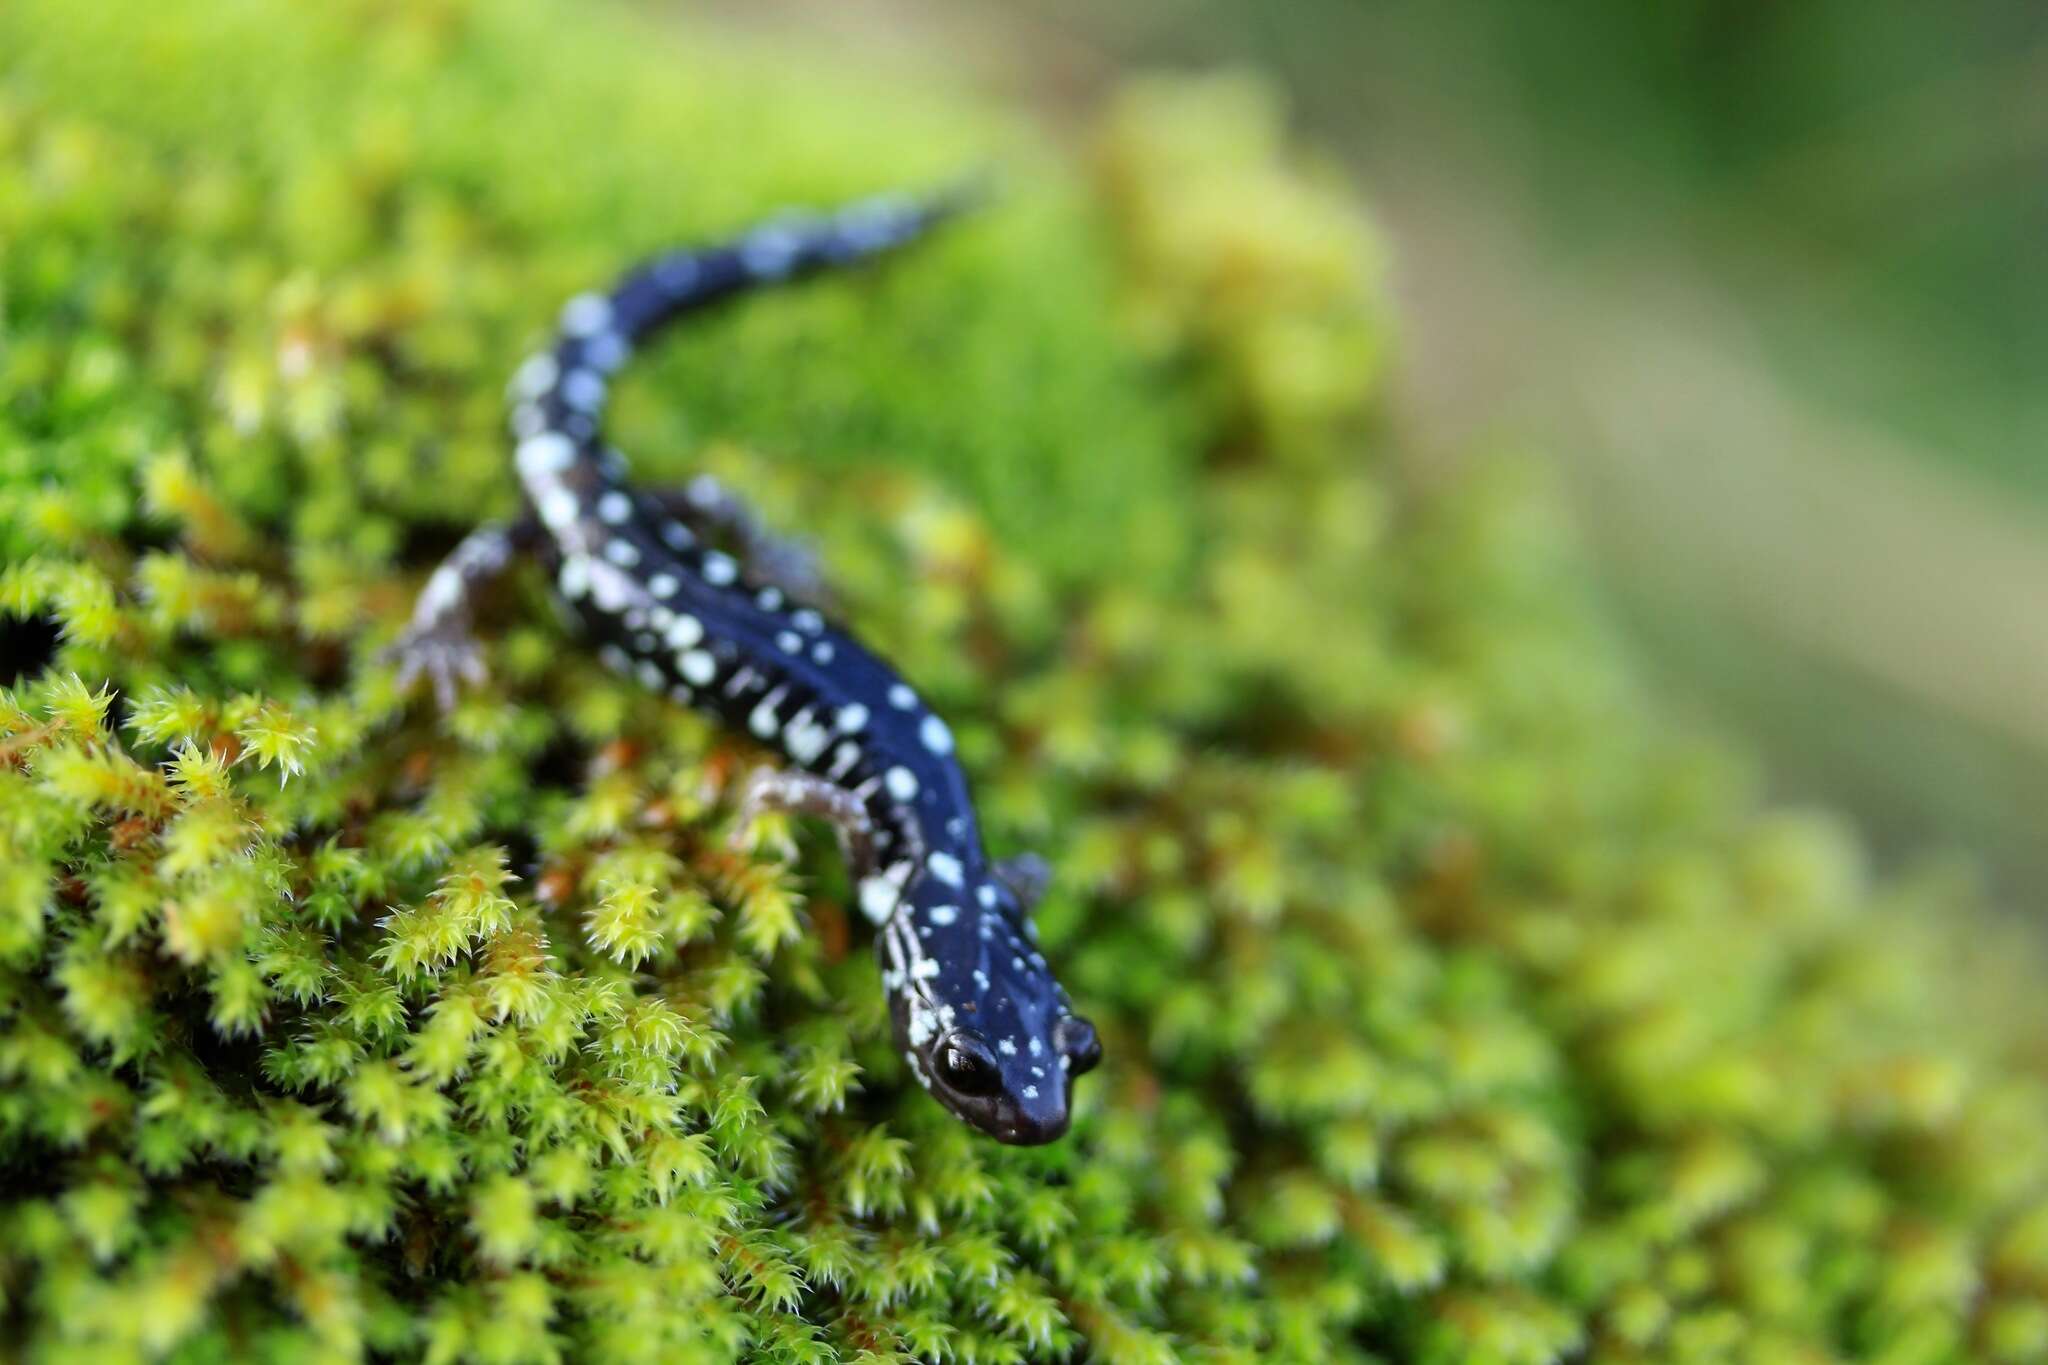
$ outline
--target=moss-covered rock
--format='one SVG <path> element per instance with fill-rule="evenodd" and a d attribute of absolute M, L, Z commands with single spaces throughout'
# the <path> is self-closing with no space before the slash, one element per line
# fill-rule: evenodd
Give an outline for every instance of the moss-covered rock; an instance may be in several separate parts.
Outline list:
<path fill-rule="evenodd" d="M 1836 823 L 1769 812 L 1739 758 L 1674 736 L 1617 658 L 1543 490 L 1511 465 L 1420 496 L 1376 459 L 1366 406 L 1386 336 L 1372 238 L 1333 183 L 1291 162 L 1269 111 L 1241 83 L 1141 87 L 1113 111 L 1085 178 L 1001 118 L 588 6 L 11 2 L 0 18 L 0 598 L 17 681 L 0 695 L 0 1340 L 28 1359 L 712 1359 L 1637 1361 L 2032 1361 L 2048 1350 L 2048 1198 L 2037 964 L 2031 946 L 1939 878 L 1880 883 Z M 999 149 L 1012 186 L 1002 210 L 888 268 L 769 299 L 676 339 L 624 386 L 621 439 L 650 480 L 707 462 L 820 543 L 851 616 L 954 720 L 999 846 L 1044 848 L 1060 870 L 1042 936 L 1109 1050 L 1064 1144 L 1014 1151 L 976 1138 L 905 1081 L 830 843 L 764 821 L 750 856 L 729 851 L 731 780 L 760 754 L 593 666 L 523 580 L 486 621 L 494 680 L 444 719 L 373 662 L 438 548 L 514 497 L 499 430 L 502 376 L 560 299 L 655 244 L 738 226 L 773 205 L 937 178 Z"/>

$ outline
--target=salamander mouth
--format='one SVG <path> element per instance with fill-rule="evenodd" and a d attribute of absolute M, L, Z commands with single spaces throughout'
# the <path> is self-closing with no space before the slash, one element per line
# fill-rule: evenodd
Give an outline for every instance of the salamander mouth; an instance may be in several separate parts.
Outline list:
<path fill-rule="evenodd" d="M 1036 1114 L 1010 1098 L 999 1098 L 981 1114 L 965 1115 L 973 1125 L 1004 1145 L 1035 1146 L 1055 1142 L 1066 1133 L 1070 1124 L 1070 1109 L 1062 1100 L 1056 1107 L 1044 1106 Z"/>
<path fill-rule="evenodd" d="M 1044 1145 L 1056 1141 L 1066 1133 L 1070 1122 L 1064 1111 L 1056 1120 L 1041 1122 L 1024 1121 L 1001 1124 L 986 1131 L 998 1141 L 1007 1145 L 1022 1146 Z"/>

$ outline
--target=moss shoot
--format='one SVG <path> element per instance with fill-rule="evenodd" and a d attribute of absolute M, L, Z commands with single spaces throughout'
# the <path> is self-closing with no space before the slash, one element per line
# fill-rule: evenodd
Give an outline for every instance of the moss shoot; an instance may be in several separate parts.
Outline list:
<path fill-rule="evenodd" d="M 1240 80 L 1137 84 L 1107 112 L 1088 156 L 1056 155 L 1003 113 L 567 0 L 458 3 L 14 0 L 0 9 L 0 952 L 0 1343 L 24 1360 L 949 1361 L 1835 1362 L 2028 1362 L 2048 1356 L 2048 1133 L 2039 955 L 1949 876 L 1878 879 L 1839 822 L 1770 810 L 1742 756 L 1674 730 L 1603 629 L 1568 533 L 1530 469 L 1505 463 L 1422 493 L 1399 482 L 1371 398 L 1388 331 L 1376 240 L 1342 187 L 1289 150 L 1267 97 Z M 999 851 L 1043 849 L 1058 870 L 1041 937 L 1107 1046 L 1063 1144 L 1001 1149 L 941 1113 L 891 1054 L 874 965 L 828 837 L 764 819 L 735 852 L 731 789 L 760 752 L 597 668 L 522 577 L 484 620 L 493 680 L 443 718 L 375 662 L 436 554 L 515 496 L 501 433 L 502 382 L 560 301 L 647 249 L 995 159 L 1010 193 L 984 218 L 889 267 L 759 300 L 666 345 L 624 383 L 619 437 L 648 482 L 707 464 L 820 545 L 850 616 L 954 722 Z"/>

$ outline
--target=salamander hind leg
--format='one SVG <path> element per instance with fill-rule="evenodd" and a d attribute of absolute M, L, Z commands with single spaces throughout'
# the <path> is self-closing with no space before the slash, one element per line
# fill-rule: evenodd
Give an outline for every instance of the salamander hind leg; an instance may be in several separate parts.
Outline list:
<path fill-rule="evenodd" d="M 396 686 L 401 693 L 422 675 L 429 679 L 442 710 L 454 707 L 461 684 L 480 685 L 486 677 L 482 653 L 471 632 L 476 598 L 505 573 L 518 553 L 538 538 L 538 524 L 529 519 L 513 523 L 492 523 L 480 527 L 465 538 L 432 574 L 415 604 L 413 617 L 399 637 L 379 653 L 379 661 L 397 664 Z"/>
<path fill-rule="evenodd" d="M 758 815 L 771 812 L 816 816 L 832 824 L 850 872 L 857 878 L 872 872 L 875 860 L 873 824 L 864 805 L 854 793 L 812 773 L 763 767 L 753 770 L 743 786 L 739 814 L 732 838 L 736 844 L 743 841 Z"/>

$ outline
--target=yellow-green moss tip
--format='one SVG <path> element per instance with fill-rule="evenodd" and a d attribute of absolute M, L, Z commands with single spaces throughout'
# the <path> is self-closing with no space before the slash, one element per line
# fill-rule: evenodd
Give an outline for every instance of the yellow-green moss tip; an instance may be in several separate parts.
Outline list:
<path fill-rule="evenodd" d="M 0 695 L 0 1339 L 29 1360 L 711 1360 L 1635 1362 L 2030 1361 L 2048 1341 L 2048 1170 L 2036 960 L 1943 880 L 1877 883 L 1838 824 L 1760 810 L 1740 759 L 1668 735 L 1598 625 L 1568 541 L 1525 469 L 1496 468 L 1418 501 L 1357 452 L 1387 333 L 1374 241 L 1338 186 L 1299 169 L 1268 99 L 1241 82 L 1144 85 L 1117 104 L 1078 174 L 1001 119 L 582 5 L 12 4 L 0 19 L 0 620 L 28 666 Z M 905 1080 L 830 842 L 765 821 L 733 852 L 729 791 L 756 751 L 592 666 L 524 579 L 485 620 L 493 681 L 441 718 L 375 664 L 434 551 L 513 498 L 497 411 L 505 368 L 564 297 L 652 245 L 735 226 L 776 205 L 937 178 L 1002 150 L 1012 193 L 979 224 L 886 271 L 764 301 L 669 346 L 623 395 L 623 442 L 650 481 L 705 463 L 820 544 L 851 616 L 955 723 L 998 849 L 1042 848 L 1059 869 L 1041 936 L 1107 1045 L 1064 1144 L 1020 1151 L 980 1141 Z"/>

